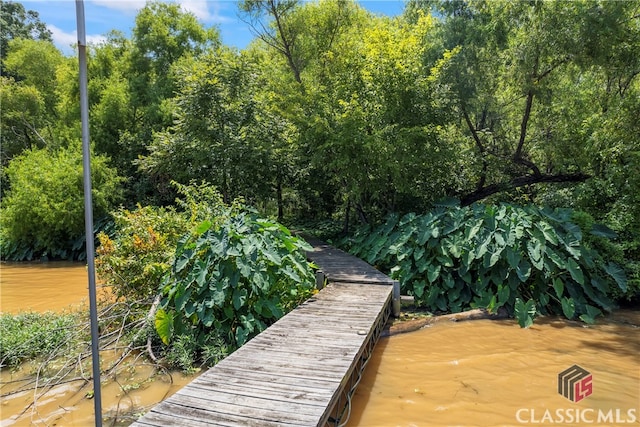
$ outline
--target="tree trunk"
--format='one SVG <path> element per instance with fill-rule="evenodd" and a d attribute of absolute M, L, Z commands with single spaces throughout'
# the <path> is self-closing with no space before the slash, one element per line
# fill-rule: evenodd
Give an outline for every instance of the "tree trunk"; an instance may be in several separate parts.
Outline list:
<path fill-rule="evenodd" d="M 278 222 L 282 222 L 283 221 L 284 213 L 283 198 L 282 189 L 282 181 L 281 177 L 278 177 L 276 187 L 277 204 L 278 214 L 277 213 Z"/>

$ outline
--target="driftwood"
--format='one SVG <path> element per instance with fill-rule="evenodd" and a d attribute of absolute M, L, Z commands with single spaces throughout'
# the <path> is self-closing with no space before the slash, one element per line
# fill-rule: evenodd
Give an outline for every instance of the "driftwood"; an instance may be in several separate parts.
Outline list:
<path fill-rule="evenodd" d="M 381 335 L 383 337 L 395 335 L 408 332 L 416 331 L 434 323 L 446 321 L 460 321 L 486 319 L 496 320 L 508 318 L 508 314 L 505 309 L 500 309 L 495 313 L 490 313 L 485 309 L 475 309 L 468 311 L 443 315 L 424 317 L 405 320 L 396 320 L 387 324 Z"/>

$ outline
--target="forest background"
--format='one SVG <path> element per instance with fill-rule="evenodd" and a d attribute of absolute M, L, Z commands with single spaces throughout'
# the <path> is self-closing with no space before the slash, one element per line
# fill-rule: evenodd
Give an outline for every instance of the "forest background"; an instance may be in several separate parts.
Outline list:
<path fill-rule="evenodd" d="M 318 232 L 324 237 L 351 236 L 357 227 L 361 237 L 348 238 L 342 243 L 373 263 L 412 276 L 399 264 L 409 255 L 424 278 L 403 284 L 403 289 L 431 307 L 446 310 L 466 308 L 473 296 L 460 306 L 458 283 L 492 283 L 490 270 L 504 258 L 505 277 L 495 279 L 491 294 L 478 294 L 474 304 L 496 308 L 502 303 L 523 313 L 532 311 L 520 298 L 531 294 L 548 307 L 552 297 L 567 318 L 578 312 L 590 319 L 600 312 L 572 293 L 579 288 L 598 308 L 610 308 L 610 300 L 634 301 L 640 287 L 640 1 L 407 1 L 402 16 L 375 16 L 352 1 L 242 0 L 237 6 L 255 31 L 255 40 L 242 51 L 223 45 L 216 27 L 205 27 L 176 4 L 150 1 L 138 14 L 130 37 L 114 31 L 89 49 L 89 98 L 91 125 L 94 212 L 104 270 L 121 279 L 120 295 L 151 303 L 167 270 L 175 266 L 177 239 L 188 230 L 201 234 L 236 217 L 241 204 L 296 229 Z M 63 54 L 51 43 L 51 34 L 36 14 L 13 2 L 2 1 L 1 52 L 1 212 L 0 243 L 3 260 L 82 259 L 84 238 L 77 58 Z M 456 226 L 432 231 L 418 244 L 441 250 L 432 256 L 422 248 L 407 254 L 398 249 L 411 238 L 401 227 L 416 222 L 404 214 L 431 215 Z M 484 235 L 473 224 L 478 220 L 493 227 L 484 250 L 466 251 L 446 240 L 446 248 L 428 239 L 460 229 L 462 240 Z M 532 238 L 520 247 L 495 232 L 505 218 L 523 225 Z M 477 278 L 458 268 L 465 252 L 482 263 Z M 527 292 L 511 293 L 496 282 L 507 279 L 511 270 L 515 288 L 526 284 Z M 588 270 L 597 267 L 618 287 L 612 290 Z M 262 233 L 265 224 L 252 217 L 249 223 Z M 180 313 L 189 303 L 182 296 L 174 309 Z M 234 294 L 229 301 L 239 308 L 245 303 Z M 550 250 L 562 242 L 564 254 Z M 379 236 L 378 244 L 362 236 Z M 536 294 L 538 285 L 549 289 Z"/>

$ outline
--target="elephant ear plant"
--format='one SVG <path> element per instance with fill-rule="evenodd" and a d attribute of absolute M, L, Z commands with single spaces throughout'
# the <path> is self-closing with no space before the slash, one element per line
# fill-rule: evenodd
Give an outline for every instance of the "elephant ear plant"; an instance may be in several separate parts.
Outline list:
<path fill-rule="evenodd" d="M 408 214 L 402 217 L 390 216 L 385 224 L 373 230 L 363 230 L 344 242 L 353 254 L 389 271 L 392 276 L 400 281 L 404 292 L 413 296 L 416 304 L 433 311 L 454 312 L 472 308 L 485 308 L 492 312 L 503 306 L 516 317 L 521 326 L 529 327 L 537 314 L 562 315 L 569 319 L 577 318 L 587 323 L 593 323 L 596 317 L 615 306 L 609 295 L 614 286 L 626 291 L 626 280 L 624 272 L 619 266 L 605 260 L 583 240 L 583 232 L 572 220 L 573 211 L 566 209 L 553 210 L 545 208 L 476 204 L 461 208 L 455 201 L 440 205 L 425 215 Z M 597 238 L 614 238 L 615 233 L 603 225 L 594 225 L 588 232 Z"/>
<path fill-rule="evenodd" d="M 206 220 L 193 232 L 185 236 L 179 241 L 174 263 L 162 291 L 162 301 L 155 318 L 156 330 L 164 343 L 169 344 L 177 339 L 184 341 L 186 336 L 200 348 L 205 348 L 213 342 L 222 343 L 229 349 L 238 347 L 263 330 L 312 294 L 315 281 L 312 266 L 306 259 L 305 250 L 312 249 L 305 241 L 292 235 L 285 227 L 275 222 L 261 218 L 252 212 L 243 211 L 229 215 L 221 224 L 215 225 Z"/>

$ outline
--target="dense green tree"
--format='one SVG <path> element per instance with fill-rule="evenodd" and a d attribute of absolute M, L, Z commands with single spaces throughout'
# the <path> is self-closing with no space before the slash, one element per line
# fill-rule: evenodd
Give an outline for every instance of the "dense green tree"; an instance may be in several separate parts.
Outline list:
<path fill-rule="evenodd" d="M 161 105 L 163 100 L 172 97 L 176 88 L 174 79 L 170 71 L 172 65 L 182 57 L 197 55 L 220 44 L 217 29 L 204 29 L 192 13 L 182 11 L 177 3 L 149 2 L 137 15 L 132 38 L 132 49 L 127 70 L 134 114 L 139 130 L 144 130 L 148 142 L 151 130 L 159 130 L 162 126 L 170 123 L 171 116 L 162 111 Z"/>
<path fill-rule="evenodd" d="M 33 86 L 24 84 L 24 82 L 17 82 L 12 78 L 0 77 L 0 99 L 2 99 L 2 106 L 0 110 L 1 164 L 5 167 L 11 159 L 25 150 L 45 146 L 46 142 L 39 132 L 42 127 L 44 118 L 44 101 L 40 92 Z"/>
<path fill-rule="evenodd" d="M 6 71 L 4 68 L 4 61 L 9 51 L 9 41 L 16 39 L 31 39 L 52 42 L 52 35 L 51 31 L 47 29 L 46 24 L 40 21 L 39 14 L 32 10 L 26 10 L 21 3 L 10 1 L 0 0 L 0 71 L 4 75 Z"/>
<path fill-rule="evenodd" d="M 18 75 L 16 79 L 32 86 L 36 88 L 42 95 L 47 113 L 52 117 L 56 117 L 56 107 L 57 103 L 56 88 L 56 73 L 58 68 L 65 60 L 62 54 L 51 42 L 26 39 L 17 39 L 9 42 L 9 51 L 4 62 L 6 69 L 15 75 Z"/>
<path fill-rule="evenodd" d="M 455 52 L 450 66 L 441 73 L 439 80 L 443 97 L 454 100 L 453 104 L 466 141 L 460 141 L 472 160 L 469 164 L 471 179 L 463 193 L 463 203 L 470 203 L 500 192 L 538 183 L 553 182 L 582 182 L 594 174 L 587 135 L 580 132 L 580 124 L 602 110 L 600 103 L 615 93 L 606 94 L 593 89 L 606 86 L 609 79 L 598 69 L 599 65 L 612 60 L 618 64 L 614 73 L 622 73 L 625 87 L 629 86 L 637 74 L 637 56 L 629 55 L 625 46 L 633 51 L 638 49 L 637 3 L 583 1 L 579 2 L 460 2 L 439 2 L 436 9 L 444 16 L 437 32 L 442 52 Z"/>
<path fill-rule="evenodd" d="M 304 32 L 304 27 L 295 24 L 295 19 L 291 19 L 291 15 L 295 12 L 301 2 L 297 0 L 243 0 L 240 4 L 240 8 L 257 37 L 285 57 L 289 68 L 298 83 L 302 83 L 301 74 L 305 62 L 299 51 L 299 41 Z"/>
<path fill-rule="evenodd" d="M 13 159 L 6 171 L 11 186 L 4 198 L 0 214 L 2 221 L 0 232 L 3 259 L 30 259 L 37 257 L 71 258 L 79 255 L 83 244 L 84 226 L 84 205 L 82 153 L 78 144 L 73 144 L 69 147 L 53 151 L 45 149 L 36 149 L 28 151 Z M 105 217 L 119 199 L 121 180 L 113 169 L 108 166 L 107 159 L 101 156 L 94 156 L 92 160 L 92 177 L 94 216 L 98 219 Z"/>
<path fill-rule="evenodd" d="M 171 102 L 175 124 L 166 131 L 157 133 L 150 147 L 150 154 L 141 160 L 141 167 L 157 180 L 170 179 L 185 183 L 193 179 L 203 179 L 216 186 L 228 202 L 242 195 L 253 202 L 264 198 L 269 190 L 269 165 L 268 142 L 256 136 L 265 132 L 264 124 L 258 123 L 253 94 L 257 91 L 253 70 L 246 57 L 226 48 L 221 48 L 195 59 L 190 58 L 179 62 L 173 70 L 180 87 L 180 94 Z"/>
<path fill-rule="evenodd" d="M 150 177 L 139 173 L 136 162 L 139 157 L 147 154 L 147 148 L 153 139 L 154 132 L 160 132 L 172 124 L 173 116 L 167 100 L 176 95 L 177 83 L 175 76 L 171 71 L 174 64 L 183 58 L 196 57 L 219 45 L 219 35 L 215 28 L 204 28 L 192 13 L 182 11 L 179 4 L 159 2 L 149 2 L 137 15 L 129 50 L 127 44 L 119 40 L 111 43 L 110 49 L 118 51 L 118 55 L 122 55 L 124 64 L 121 76 L 110 76 L 116 80 L 115 86 L 110 87 L 108 97 L 103 99 L 105 109 L 101 111 L 107 113 L 109 109 L 108 105 L 118 104 L 118 112 L 115 116 L 107 117 L 102 116 L 102 120 L 120 122 L 126 118 L 126 128 L 118 130 L 119 136 L 117 145 L 112 144 L 111 135 L 105 135 L 106 139 L 102 146 L 107 154 L 113 157 L 121 172 L 131 177 L 129 189 L 131 198 L 149 197 L 157 203 L 171 203 L 175 194 L 166 186 L 167 180 L 153 181 Z M 126 109 L 120 108 L 125 97 L 128 104 Z M 127 89 L 122 85 L 126 81 Z M 108 126 L 102 132 L 107 133 Z M 121 115 L 126 111 L 127 117 Z"/>

